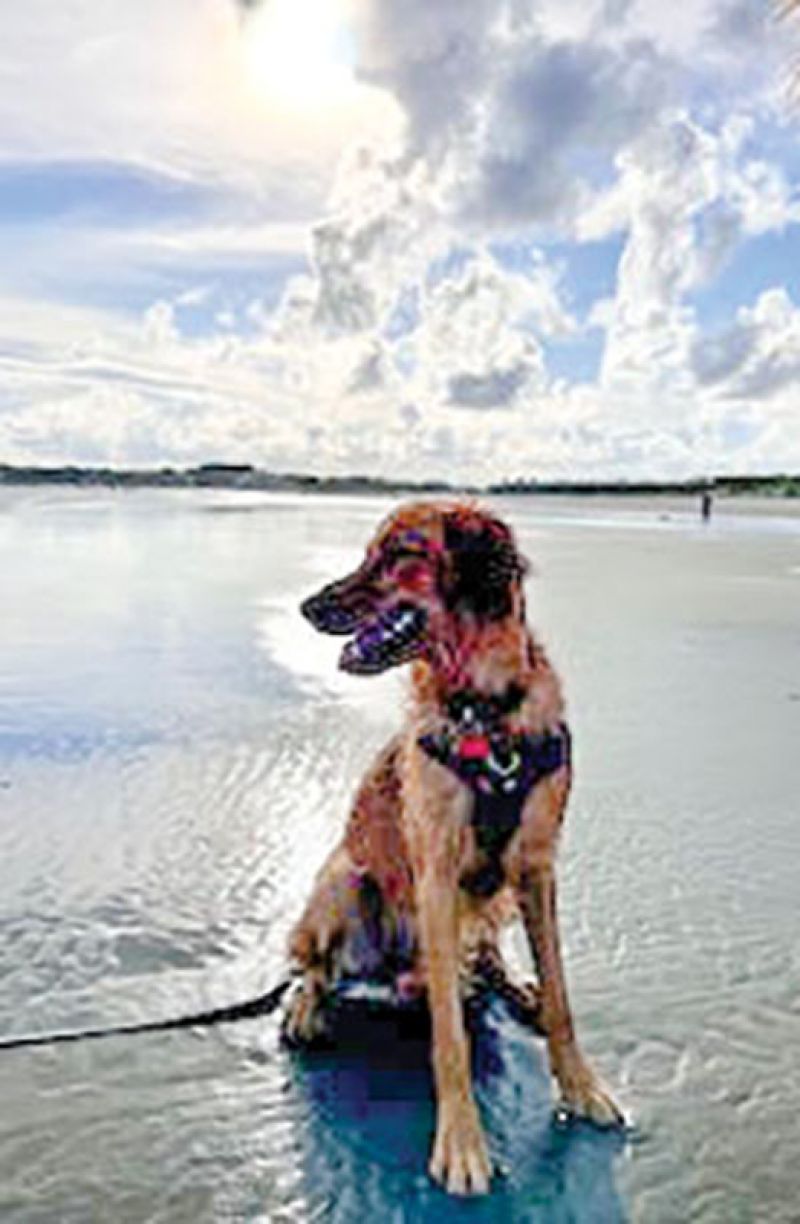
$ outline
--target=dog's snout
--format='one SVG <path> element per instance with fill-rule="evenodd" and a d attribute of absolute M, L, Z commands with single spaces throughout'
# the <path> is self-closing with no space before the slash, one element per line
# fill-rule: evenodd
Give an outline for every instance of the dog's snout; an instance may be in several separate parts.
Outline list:
<path fill-rule="evenodd" d="M 319 596 L 315 595 L 308 597 L 302 601 L 300 608 L 301 614 L 312 623 L 315 627 L 320 614 L 320 603 Z"/>
<path fill-rule="evenodd" d="M 354 631 L 357 619 L 352 609 L 347 609 L 328 588 L 304 600 L 300 609 L 303 616 L 320 632 L 332 634 L 348 634 Z"/>
<path fill-rule="evenodd" d="M 315 595 L 305 599 L 301 605 L 301 613 L 316 629 L 324 632 L 331 631 L 341 619 L 341 610 L 321 595 Z"/>

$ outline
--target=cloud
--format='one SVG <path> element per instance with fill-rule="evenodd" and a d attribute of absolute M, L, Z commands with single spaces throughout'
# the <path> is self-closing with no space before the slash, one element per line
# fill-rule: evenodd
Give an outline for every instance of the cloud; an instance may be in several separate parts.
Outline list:
<path fill-rule="evenodd" d="M 425 399 L 468 408 L 508 408 L 545 385 L 542 348 L 531 334 L 518 326 L 527 308 L 535 306 L 526 276 L 506 271 L 485 251 L 478 251 L 465 258 L 459 269 L 425 286 L 416 341 L 417 368 L 416 381 Z"/>
<path fill-rule="evenodd" d="M 602 158 L 635 137 L 654 118 L 668 94 L 668 69 L 651 43 L 638 42 L 616 48 L 572 41 L 548 44 L 533 35 L 511 53 L 480 130 L 478 151 L 470 149 L 471 167 L 462 173 L 459 210 L 470 222 L 503 227 L 550 223 L 566 228 L 591 192 L 591 179 L 601 168 Z"/>
<path fill-rule="evenodd" d="M 462 372 L 449 375 L 447 387 L 447 398 L 450 403 L 469 408 L 486 408 L 509 407 L 533 380 L 533 376 L 540 373 L 540 361 L 536 360 L 539 352 L 530 344 L 530 360 L 524 353 L 504 366 L 496 364 L 482 372 Z"/>
<path fill-rule="evenodd" d="M 492 76 L 493 32 L 505 7 L 494 0 L 440 0 L 434 5 L 422 0 L 407 0 L 401 6 L 389 0 L 361 0 L 354 6 L 354 27 L 357 43 L 356 69 L 359 78 L 381 87 L 397 98 L 408 120 L 407 145 L 412 156 L 427 155 L 434 159 L 448 152 L 450 143 L 474 124 L 475 112 Z"/>
<path fill-rule="evenodd" d="M 396 108 L 388 98 L 355 83 L 348 94 L 321 109 L 292 112 L 260 93 L 246 71 L 245 28 L 232 0 L 136 0 L 92 0 L 55 4 L 45 0 L 31 0 L 4 15 L 3 71 L 0 75 L 0 160 L 121 163 L 240 195 L 265 211 L 276 195 L 302 199 L 315 210 L 321 210 L 343 143 L 356 135 L 384 135 L 396 121 Z"/>
<path fill-rule="evenodd" d="M 606 212 L 627 225 L 627 235 L 618 270 L 615 299 L 606 312 L 607 337 L 601 377 L 605 385 L 631 383 L 648 390 L 667 384 L 688 389 L 694 373 L 703 384 L 714 380 L 745 344 L 745 334 L 736 328 L 706 345 L 697 334 L 697 318 L 687 296 L 715 275 L 743 236 L 785 226 L 799 215 L 784 176 L 767 172 L 762 162 L 741 155 L 748 126 L 732 121 L 716 132 L 703 127 L 684 113 L 672 113 L 618 155 L 619 179 L 613 190 L 618 200 Z M 754 190 L 754 183 L 767 184 L 767 191 Z"/>
<path fill-rule="evenodd" d="M 367 147 L 358 147 L 341 168 L 332 199 L 332 213 L 312 227 L 310 237 L 310 276 L 292 284 L 279 314 L 279 326 L 283 334 L 298 334 L 298 329 L 320 341 L 372 330 L 381 331 L 408 280 L 419 279 L 440 247 L 440 226 L 430 200 L 423 166 L 410 167 L 401 159 L 380 156 Z"/>
<path fill-rule="evenodd" d="M 545 5 L 523 17 L 521 8 L 488 0 L 431 4 L 417 0 L 399 7 L 388 0 L 367 0 L 356 7 L 359 42 L 358 73 L 396 96 L 407 118 L 406 155 L 425 159 L 439 170 L 446 205 L 459 225 L 504 227 L 547 222 L 563 225 L 586 194 L 591 173 L 589 165 L 633 137 L 656 114 L 669 95 L 673 68 L 651 39 L 622 37 L 615 42 L 598 38 L 597 30 L 565 25 L 555 7 Z"/>
<path fill-rule="evenodd" d="M 775 288 L 761 293 L 752 308 L 740 307 L 735 323 L 722 331 L 697 337 L 692 352 L 692 366 L 699 383 L 713 387 L 717 396 L 730 399 L 768 400 L 780 391 L 796 388 L 800 379 L 800 310 L 784 288 Z M 797 423 L 800 428 L 800 403 L 797 404 Z"/>
<path fill-rule="evenodd" d="M 362 353 L 356 357 L 345 387 L 345 394 L 356 395 L 367 393 L 379 392 L 389 387 L 392 375 L 388 365 L 388 359 L 385 347 L 378 341 L 373 339 L 366 344 Z"/>
<path fill-rule="evenodd" d="M 692 343 L 690 357 L 692 371 L 701 386 L 711 386 L 725 381 L 742 367 L 753 349 L 756 339 L 756 334 L 753 328 L 741 322 L 736 323 L 716 333 L 697 335 Z"/>
<path fill-rule="evenodd" d="M 683 302 L 686 293 L 695 283 L 698 276 L 696 215 L 718 197 L 717 143 L 711 135 L 683 116 L 673 117 L 619 154 L 620 186 L 628 211 L 628 232 L 618 269 L 616 293 L 608 324 L 601 379 L 605 385 L 632 383 L 650 389 L 680 375 L 685 366 L 687 346 L 691 343 L 692 319 Z"/>
<path fill-rule="evenodd" d="M 777 283 L 764 294 L 742 287 L 713 319 L 704 316 L 703 292 L 754 236 L 793 232 L 799 217 L 792 143 L 776 121 L 774 34 L 744 3 L 692 0 L 670 10 L 646 0 L 540 0 L 535 7 L 508 0 L 350 0 L 358 86 L 345 107 L 299 116 L 272 110 L 242 76 L 241 39 L 253 5 L 222 0 L 52 5 L 33 0 L 6 19 L 0 90 L 0 174 L 23 185 L 16 215 L 0 208 L 6 300 L 0 300 L 0 455 L 17 461 L 200 462 L 218 457 L 280 468 L 489 480 L 510 476 L 679 476 L 713 465 L 783 463 L 779 428 L 797 427 L 794 388 L 800 369 L 796 294 Z M 597 303 L 581 284 L 579 311 L 568 293 L 593 249 L 620 250 L 613 293 Z M 587 341 L 603 348 L 599 379 L 571 375 L 552 355 Z M 32 179 L 46 207 L 34 217 Z"/>
<path fill-rule="evenodd" d="M 429 424 L 440 411 L 540 408 L 544 396 L 557 394 L 547 372 L 542 338 L 575 333 L 576 325 L 560 299 L 554 268 L 544 256 L 537 275 L 509 276 L 495 266 L 486 241 L 496 234 L 570 232 L 587 241 L 621 230 L 626 234 L 614 301 L 589 316 L 606 331 L 601 383 L 633 398 L 687 393 L 696 381 L 697 321 L 687 296 L 718 273 L 743 236 L 789 223 L 795 209 L 786 179 L 773 164 L 742 155 L 754 122 L 740 113 L 708 127 L 664 105 L 676 95 L 687 70 L 678 57 L 714 40 L 714 14 L 707 4 L 690 5 L 676 30 L 641 4 L 573 11 L 545 3 L 533 18 L 505 5 L 482 3 L 395 6 L 381 1 L 357 6 L 358 73 L 396 96 L 407 118 L 405 140 L 382 158 L 364 151 L 341 171 L 337 212 L 315 230 L 311 276 L 291 290 L 281 317 L 295 335 L 301 322 L 309 345 L 320 344 L 328 370 L 347 368 L 345 337 L 372 336 L 374 346 L 352 363 L 345 393 L 382 392 L 389 402 L 414 400 Z M 457 247 L 458 234 L 470 235 L 470 254 L 438 280 L 424 269 Z M 386 333 L 402 299 L 416 301 L 416 316 L 397 340 Z M 741 20 L 730 12 L 730 29 L 717 31 L 721 57 L 728 56 Z M 711 378 L 715 362 L 707 357 L 703 378 Z"/>

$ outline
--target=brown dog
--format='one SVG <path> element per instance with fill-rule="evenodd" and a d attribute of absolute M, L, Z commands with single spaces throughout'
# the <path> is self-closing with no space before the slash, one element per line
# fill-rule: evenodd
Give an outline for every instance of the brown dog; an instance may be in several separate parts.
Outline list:
<path fill-rule="evenodd" d="M 565 1109 L 602 1125 L 621 1123 L 622 1115 L 581 1054 L 575 1036 L 559 950 L 554 859 L 572 776 L 560 681 L 526 625 L 522 581 L 525 568 L 509 529 L 489 512 L 467 503 L 415 503 L 403 507 L 381 525 L 358 570 L 306 601 L 302 611 L 319 631 L 349 636 L 339 662 L 345 671 L 369 675 L 412 660 L 412 705 L 402 732 L 385 747 L 361 784 L 343 838 L 321 870 L 312 895 L 291 938 L 291 953 L 303 976 L 286 1014 L 284 1030 L 290 1042 L 311 1042 L 324 1028 L 326 997 L 346 977 L 393 977 L 399 996 L 425 989 L 432 1021 L 432 1057 L 438 1109 L 430 1172 L 453 1193 L 484 1193 L 492 1172 L 471 1085 L 469 1052 L 460 995 L 470 971 L 491 965 L 497 981 L 506 982 L 496 938 L 503 924 L 521 913 L 537 971 L 538 1016 Z"/>

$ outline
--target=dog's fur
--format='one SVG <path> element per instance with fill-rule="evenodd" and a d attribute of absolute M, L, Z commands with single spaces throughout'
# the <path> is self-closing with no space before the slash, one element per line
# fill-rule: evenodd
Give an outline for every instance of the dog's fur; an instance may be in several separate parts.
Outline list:
<path fill-rule="evenodd" d="M 384 748 L 360 785 L 343 839 L 321 870 L 305 910 L 291 937 L 290 951 L 303 976 L 285 1017 L 284 1031 L 291 1042 L 312 1042 L 324 1025 L 326 998 L 341 976 L 391 967 L 402 992 L 426 991 L 432 1025 L 432 1057 L 438 1110 L 429 1172 L 452 1193 L 486 1193 L 492 1171 L 471 1086 L 469 1049 L 460 999 L 463 983 L 477 963 L 502 966 L 497 940 L 502 925 L 521 914 L 537 971 L 539 1020 L 546 1037 L 551 1068 L 567 1111 L 604 1125 L 620 1123 L 623 1116 L 582 1055 L 576 1041 L 559 950 L 554 859 L 571 781 L 568 761 L 535 784 L 525 800 L 519 827 L 503 851 L 503 886 L 489 898 L 474 897 L 461 885 L 481 859 L 470 822 L 472 792 L 455 774 L 421 750 L 420 737 L 442 728 L 448 696 L 464 688 L 490 697 L 505 693 L 512 684 L 523 689 L 522 701 L 510 720 L 515 730 L 541 734 L 563 726 L 564 709 L 560 683 L 543 650 L 526 625 L 522 578 L 526 568 L 508 528 L 495 516 L 472 503 L 417 503 L 403 506 L 380 526 L 359 569 L 306 602 L 304 612 L 320 630 L 351 635 L 396 606 L 425 610 L 425 633 L 395 659 L 363 661 L 346 646 L 340 663 L 347 671 L 380 670 L 413 656 L 411 705 L 402 731 Z"/>

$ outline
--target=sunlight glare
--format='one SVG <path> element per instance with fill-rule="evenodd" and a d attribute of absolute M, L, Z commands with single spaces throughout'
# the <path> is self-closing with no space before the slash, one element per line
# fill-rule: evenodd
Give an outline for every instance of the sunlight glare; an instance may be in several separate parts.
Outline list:
<path fill-rule="evenodd" d="M 297 110 L 305 110 L 342 99 L 355 85 L 351 64 L 350 44 L 341 6 L 336 0 L 269 0 L 245 23 L 243 51 L 250 85 L 267 100 Z"/>

